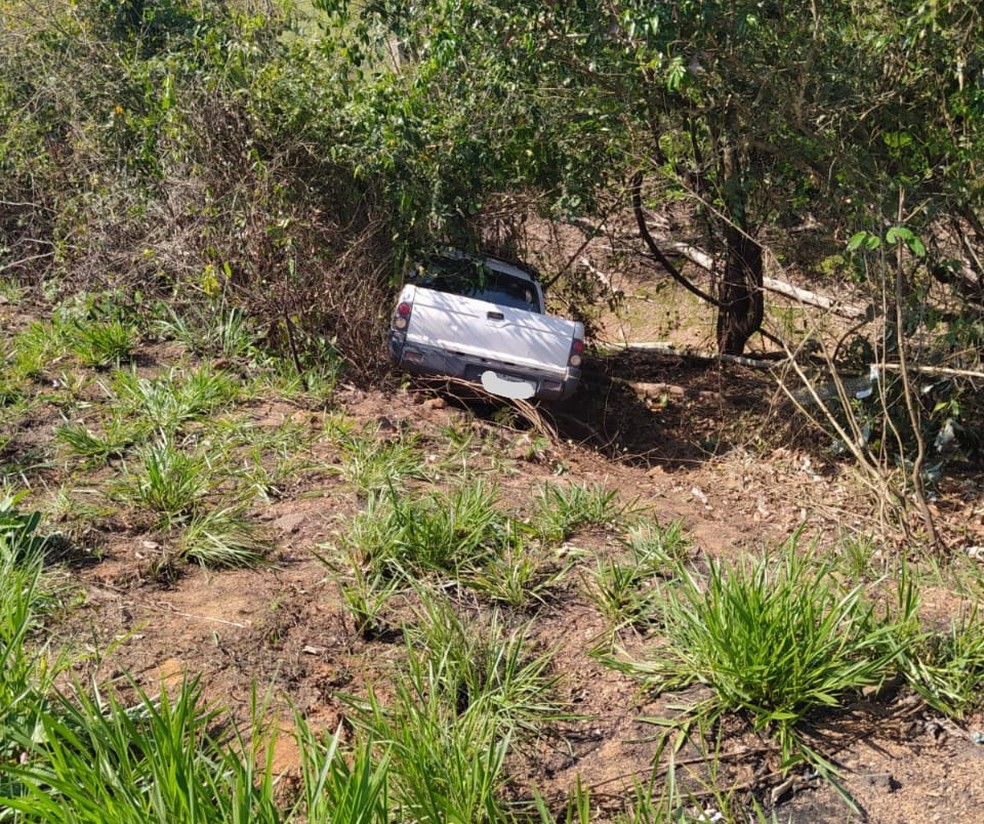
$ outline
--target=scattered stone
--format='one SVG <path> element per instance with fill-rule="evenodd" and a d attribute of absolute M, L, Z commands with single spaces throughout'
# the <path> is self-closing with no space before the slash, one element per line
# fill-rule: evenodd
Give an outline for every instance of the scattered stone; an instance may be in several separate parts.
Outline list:
<path fill-rule="evenodd" d="M 975 730 L 970 733 L 969 739 L 972 743 L 978 745 L 984 745 L 984 732 L 979 730 Z"/>
<path fill-rule="evenodd" d="M 302 652 L 309 655 L 321 655 L 328 651 L 326 647 L 307 645 L 303 647 Z"/>
<path fill-rule="evenodd" d="M 443 398 L 437 397 L 427 399 L 423 403 L 424 407 L 428 409 L 443 409 L 447 407 L 447 402 Z"/>

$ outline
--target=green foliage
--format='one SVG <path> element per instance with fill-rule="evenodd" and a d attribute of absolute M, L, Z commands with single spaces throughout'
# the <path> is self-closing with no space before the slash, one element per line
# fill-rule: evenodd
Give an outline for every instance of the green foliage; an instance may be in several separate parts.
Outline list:
<path fill-rule="evenodd" d="M 220 714 L 203 706 L 201 688 L 196 681 L 184 681 L 173 698 L 164 689 L 156 700 L 134 686 L 139 703 L 129 708 L 111 694 L 76 692 L 61 697 L 43 717 L 43 740 L 20 765 L 7 765 L 3 771 L 16 785 L 2 803 L 19 814 L 17 820 L 28 822 L 94 822 L 127 824 L 173 821 L 280 821 L 274 794 L 275 781 L 269 764 L 257 766 L 243 741 L 227 741 L 215 725 Z"/>
<path fill-rule="evenodd" d="M 894 644 L 901 627 L 888 619 L 878 619 L 861 586 L 845 589 L 830 574 L 830 564 L 817 564 L 797 555 L 794 543 L 775 564 L 766 558 L 730 565 L 712 562 L 705 581 L 681 567 L 676 579 L 661 590 L 665 643 L 652 661 L 619 664 L 657 691 L 674 690 L 696 683 L 708 684 L 713 696 L 687 713 L 687 719 L 717 719 L 722 713 L 739 712 L 748 716 L 756 729 L 767 731 L 778 739 L 786 768 L 804 757 L 825 769 L 828 765 L 805 744 L 799 729 L 803 721 L 823 708 L 836 707 L 860 687 L 878 684 L 891 673 L 896 655 Z"/>
<path fill-rule="evenodd" d="M 578 530 L 588 526 L 615 526 L 627 508 L 617 502 L 617 492 L 599 486 L 573 483 L 568 485 L 546 484 L 538 489 L 534 496 L 536 511 L 533 519 L 534 525 L 547 541 L 557 543 L 565 541 Z"/>
<path fill-rule="evenodd" d="M 446 493 L 434 493 L 420 497 L 400 496 L 391 488 L 387 493 L 369 495 L 365 509 L 357 515 L 350 529 L 341 536 L 342 544 L 354 552 L 368 570 L 384 571 L 391 575 L 433 571 L 458 575 L 475 569 L 498 554 L 509 534 L 509 520 L 496 509 L 496 492 L 481 480 L 457 486 Z"/>
<path fill-rule="evenodd" d="M 554 553 L 527 538 L 522 532 L 516 530 L 500 555 L 493 556 L 481 567 L 466 575 L 463 580 L 467 586 L 495 602 L 517 608 L 545 604 L 553 593 L 563 582 L 571 567 L 571 562 L 565 563 Z"/>
<path fill-rule="evenodd" d="M 644 575 L 639 567 L 620 563 L 612 558 L 599 558 L 594 567 L 589 569 L 584 575 L 587 585 L 587 593 L 609 624 L 612 634 L 627 626 L 643 627 L 654 621 L 660 594 L 654 587 L 655 580 Z"/>
<path fill-rule="evenodd" d="M 416 436 L 403 436 L 393 439 L 383 438 L 378 428 L 356 433 L 344 433 L 336 439 L 341 451 L 342 464 L 339 473 L 353 487 L 359 497 L 365 497 L 372 493 L 377 493 L 388 488 L 397 488 L 405 480 L 411 478 L 422 478 L 424 474 L 424 462 L 418 446 Z"/>
<path fill-rule="evenodd" d="M 340 591 L 348 613 L 353 618 L 356 633 L 369 641 L 384 630 L 383 617 L 393 597 L 397 592 L 401 583 L 399 579 L 388 576 L 380 569 L 366 569 L 350 558 L 351 575 L 339 581 Z M 331 564 L 339 572 L 338 565 Z"/>
<path fill-rule="evenodd" d="M 73 350 L 79 357 L 84 365 L 97 368 L 118 367 L 121 362 L 131 359 L 136 341 L 136 336 L 133 327 L 119 320 L 104 322 L 78 323 L 73 331 L 71 345 Z"/>
<path fill-rule="evenodd" d="M 556 679 L 548 674 L 552 654 L 533 655 L 529 626 L 511 630 L 498 610 L 487 617 L 465 618 L 445 594 L 417 587 L 422 604 L 416 623 L 406 628 L 407 641 L 433 658 L 428 664 L 430 678 L 439 698 L 459 713 L 475 712 L 493 716 L 498 724 L 516 734 L 537 737 L 548 723 L 566 716 L 553 694 Z M 411 668 L 425 662 L 425 655 L 418 653 L 420 660 L 411 662 Z"/>
<path fill-rule="evenodd" d="M 507 779 L 505 760 L 514 741 L 539 733 L 541 723 L 563 714 L 552 694 L 552 679 L 546 672 L 550 657 L 531 655 L 524 631 L 508 631 L 495 614 L 488 623 L 467 624 L 443 595 L 422 593 L 425 612 L 408 646 L 406 668 L 398 674 L 393 700 L 384 706 L 372 691 L 367 704 L 355 708 L 356 729 L 370 741 L 385 742 L 391 794 L 398 816 L 431 822 L 459 821 L 494 822 L 509 818 L 503 795 Z"/>
<path fill-rule="evenodd" d="M 258 334 L 251 319 L 239 308 L 222 304 L 216 306 L 209 303 L 195 304 L 183 308 L 180 312 L 168 304 L 165 309 L 165 317 L 158 322 L 158 329 L 166 336 L 176 338 L 195 354 L 216 358 L 237 359 L 250 359 L 259 353 Z"/>
<path fill-rule="evenodd" d="M 300 820 L 295 811 L 304 816 L 303 820 L 315 824 L 334 822 L 349 822 L 353 824 L 385 824 L 392 820 L 389 793 L 389 758 L 385 749 L 378 761 L 373 755 L 374 747 L 371 739 L 346 750 L 341 746 L 342 732 L 341 727 L 328 742 L 321 741 L 298 713 L 295 717 L 296 736 L 301 753 L 302 794 L 287 821 Z"/>
<path fill-rule="evenodd" d="M 949 629 L 921 635 L 914 647 L 903 654 L 901 668 L 908 682 L 930 707 L 951 717 L 962 718 L 981 706 L 984 671 L 984 628 L 976 607 L 951 620 Z"/>
<path fill-rule="evenodd" d="M 54 606 L 54 600 L 42 578 L 46 540 L 36 532 L 41 518 L 37 513 L 24 513 L 17 510 L 18 497 L 7 497 L 0 500 L 0 597 L 0 795 L 5 794 L 11 782 L 4 772 L 6 766 L 16 762 L 38 742 L 49 690 L 65 666 L 65 658 L 49 656 L 46 645 L 36 643 L 35 633 L 40 629 L 43 615 Z"/>
<path fill-rule="evenodd" d="M 23 513 L 16 507 L 23 496 L 5 494 L 0 500 L 0 539 L 5 553 L 9 554 L 13 563 L 21 559 L 35 560 L 42 556 L 47 540 L 36 533 L 41 517 L 39 513 Z"/>
<path fill-rule="evenodd" d="M 235 398 L 239 391 L 237 385 L 227 374 L 203 367 L 190 372 L 174 369 L 165 375 L 153 378 L 140 378 L 136 371 L 116 371 L 111 378 L 111 390 L 122 406 L 122 412 L 136 415 L 150 428 L 166 436 L 175 433 L 188 423 L 205 417 Z"/>
<path fill-rule="evenodd" d="M 141 470 L 138 474 L 130 475 L 119 491 L 122 496 L 159 514 L 159 526 L 169 526 L 186 522 L 201 505 L 211 485 L 211 476 L 204 457 L 183 452 L 165 439 L 142 448 L 140 452 Z"/>
<path fill-rule="evenodd" d="M 138 437 L 138 433 L 135 428 L 114 417 L 105 426 L 103 434 L 92 433 L 84 424 L 68 422 L 55 428 L 54 432 L 56 440 L 62 443 L 72 455 L 83 460 L 89 465 L 101 465 L 113 458 L 122 457 L 130 446 L 134 444 Z"/>
<path fill-rule="evenodd" d="M 657 585 L 662 578 L 671 578 L 678 573 L 689 549 L 689 542 L 683 532 L 683 522 L 673 521 L 664 527 L 656 523 L 647 523 L 634 527 L 629 531 L 626 543 L 627 551 L 625 559 L 598 557 L 595 566 L 584 573 L 588 593 L 610 625 L 613 634 L 625 626 L 644 627 L 658 620 L 658 610 L 662 594 Z"/>
<path fill-rule="evenodd" d="M 13 374 L 19 377 L 36 380 L 47 374 L 52 367 L 68 356 L 70 342 L 70 325 L 54 317 L 49 323 L 34 322 L 26 330 L 16 337 L 13 343 Z"/>
<path fill-rule="evenodd" d="M 176 557 L 168 560 L 192 560 L 210 568 L 254 567 L 261 561 L 270 546 L 258 536 L 255 525 L 243 515 L 240 509 L 233 507 L 199 512 L 193 515 L 184 527 L 179 538 Z"/>

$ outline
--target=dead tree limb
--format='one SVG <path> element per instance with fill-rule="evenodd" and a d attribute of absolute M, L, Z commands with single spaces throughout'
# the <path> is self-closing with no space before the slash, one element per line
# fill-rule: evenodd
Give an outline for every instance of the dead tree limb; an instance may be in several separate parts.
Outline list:
<path fill-rule="evenodd" d="M 632 198 L 633 208 L 640 234 L 650 253 L 675 281 L 700 299 L 720 309 L 720 302 L 687 279 L 663 251 L 650 233 L 643 208 L 641 190 L 643 179 L 643 175 L 641 171 L 633 175 L 632 186 Z"/>
<path fill-rule="evenodd" d="M 865 307 L 852 304 L 846 304 L 837 300 L 774 278 L 763 277 L 763 288 L 768 291 L 791 298 L 803 304 L 820 308 L 849 319 L 860 319 L 866 317 L 867 311 Z M 714 271 L 714 258 L 704 250 L 689 244 L 662 238 L 653 238 L 655 242 L 663 249 L 671 251 L 683 257 L 692 263 L 709 272 Z"/>

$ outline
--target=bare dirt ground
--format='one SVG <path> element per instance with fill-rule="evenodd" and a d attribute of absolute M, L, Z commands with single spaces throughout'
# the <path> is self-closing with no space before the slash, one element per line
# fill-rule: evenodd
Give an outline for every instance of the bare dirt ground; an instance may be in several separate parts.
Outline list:
<path fill-rule="evenodd" d="M 537 433 L 524 424 L 500 426 L 495 408 L 416 390 L 366 391 L 342 384 L 325 408 L 271 400 L 256 403 L 249 413 L 255 425 L 275 427 L 288 420 L 316 432 L 331 409 L 386 431 L 417 431 L 424 449 L 444 450 L 449 426 L 481 435 L 466 460 L 485 466 L 496 459 L 503 505 L 522 510 L 536 484 L 557 477 L 605 485 L 661 523 L 682 518 L 693 543 L 693 557 L 732 557 L 778 545 L 800 526 L 824 548 L 846 527 L 875 533 L 879 525 L 850 467 L 825 460 L 819 439 L 805 432 L 781 446 L 775 432 L 789 433 L 788 418 L 767 375 L 738 365 L 699 363 L 665 354 L 623 353 L 594 360 L 575 399 L 545 413 L 560 437 L 529 447 Z M 286 728 L 289 704 L 329 732 L 345 722 L 345 694 L 363 694 L 369 682 L 382 687 L 404 650 L 399 632 L 368 641 L 357 634 L 319 558 L 360 504 L 335 473 L 301 475 L 268 504 L 257 504 L 250 515 L 263 524 L 275 548 L 267 565 L 254 570 L 210 571 L 188 566 L 177 577 L 161 579 L 148 573 L 156 541 L 137 527 L 97 535 L 98 552 L 88 561 L 74 560 L 71 573 L 80 594 L 57 628 L 57 640 L 98 653 L 90 665 L 100 678 L 113 678 L 125 672 L 150 691 L 189 674 L 200 675 L 208 698 L 246 718 L 254 683 L 267 690 Z M 844 785 L 861 811 L 852 812 L 831 786 L 802 771 L 787 782 L 778 777 L 775 749 L 736 719 L 717 753 L 718 772 L 709 776 L 704 755 L 686 747 L 677 757 L 681 777 L 694 773 L 693 787 L 752 792 L 783 821 L 977 822 L 984 807 L 984 749 L 971 735 L 984 726 L 980 713 L 958 726 L 927 710 L 904 691 L 860 697 L 853 706 L 816 721 L 815 741 L 843 769 Z M 589 654 L 606 635 L 606 623 L 581 592 L 575 575 L 531 617 L 538 645 L 555 650 L 559 689 L 582 720 L 568 723 L 510 765 L 518 785 L 534 782 L 553 802 L 565 797 L 580 775 L 602 813 L 622 808 L 635 783 L 647 780 L 656 748 L 656 729 L 639 719 L 664 715 L 688 696 L 652 697 Z M 959 545 L 984 544 L 984 509 L 979 476 L 947 479 L 935 505 L 948 536 L 959 536 Z M 45 450 L 58 415 L 52 409 L 23 424 L 12 448 Z M 953 615 L 961 599 L 943 573 L 923 587 L 927 609 Z M 570 542 L 588 554 L 613 551 L 621 535 L 591 529 Z M 288 736 L 281 736 L 277 767 L 288 777 L 297 766 L 297 753 Z M 628 652 L 642 653 L 656 643 L 655 636 L 628 633 L 620 639 Z M 313 458 L 328 465 L 340 459 L 328 440 L 315 443 Z M 60 468 L 55 463 L 43 473 L 49 489 L 58 488 Z M 154 351 L 150 360 L 165 364 L 168 352 Z M 5 322 L 16 322 L 8 305 Z"/>

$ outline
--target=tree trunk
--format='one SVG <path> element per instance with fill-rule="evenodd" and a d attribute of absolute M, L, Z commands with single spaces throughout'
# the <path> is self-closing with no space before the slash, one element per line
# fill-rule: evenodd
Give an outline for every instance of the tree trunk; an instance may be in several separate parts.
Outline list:
<path fill-rule="evenodd" d="M 738 227 L 728 225 L 725 230 L 726 254 L 724 273 L 719 289 L 719 307 L 717 321 L 717 346 L 720 354 L 741 355 L 748 340 L 761 326 L 764 311 L 763 292 L 763 258 L 761 246 Z"/>

